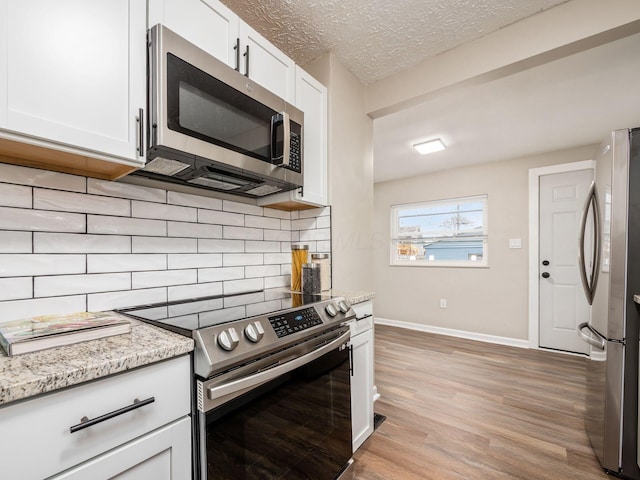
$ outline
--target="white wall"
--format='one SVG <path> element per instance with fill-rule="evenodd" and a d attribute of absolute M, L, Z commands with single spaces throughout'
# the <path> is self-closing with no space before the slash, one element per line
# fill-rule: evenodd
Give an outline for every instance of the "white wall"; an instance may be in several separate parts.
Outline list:
<path fill-rule="evenodd" d="M 365 113 L 365 86 L 354 76 L 330 53 L 304 68 L 328 88 L 328 129 L 329 198 L 332 219 L 333 287 L 342 290 L 373 290 L 372 243 L 373 193 L 373 122 Z"/>
<path fill-rule="evenodd" d="M 375 184 L 374 223 L 375 246 L 374 267 L 376 299 L 376 316 L 386 319 L 494 336 L 525 340 L 528 336 L 528 169 L 537 167 L 591 159 L 597 146 L 592 145 L 524 158 L 450 170 L 424 176 Z M 390 244 L 390 205 L 475 195 L 488 194 L 489 268 L 462 268 L 389 266 Z M 509 238 L 522 239 L 522 249 L 508 249 Z M 438 304 L 441 298 L 447 299 L 448 308 L 442 310 Z"/>
<path fill-rule="evenodd" d="M 331 253 L 330 208 L 313 209 L 300 212 L 286 212 L 242 203 L 137 186 L 0 163 L 0 322 L 39 315 L 103 310 L 163 301 L 290 286 L 291 242 L 304 241 L 312 252 Z"/>

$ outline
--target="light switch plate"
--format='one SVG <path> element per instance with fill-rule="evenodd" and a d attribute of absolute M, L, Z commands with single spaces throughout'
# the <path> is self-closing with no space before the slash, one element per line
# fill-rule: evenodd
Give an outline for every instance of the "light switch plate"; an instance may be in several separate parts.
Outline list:
<path fill-rule="evenodd" d="M 522 242 L 520 238 L 515 238 L 517 239 L 509 239 L 509 248 L 512 249 L 518 249 L 522 248 Z"/>

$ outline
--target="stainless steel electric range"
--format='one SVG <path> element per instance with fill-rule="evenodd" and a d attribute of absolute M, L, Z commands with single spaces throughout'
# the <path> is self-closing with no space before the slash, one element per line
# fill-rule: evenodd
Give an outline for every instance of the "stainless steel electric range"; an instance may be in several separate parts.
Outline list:
<path fill-rule="evenodd" d="M 327 296 L 294 294 L 280 290 L 267 290 L 232 295 L 203 297 L 124 309 L 120 312 L 195 339 L 193 366 L 193 416 L 194 478 L 200 480 L 311 480 L 347 479 L 351 477 L 352 451 L 350 379 L 352 362 L 348 322 L 356 315 L 344 298 Z"/>

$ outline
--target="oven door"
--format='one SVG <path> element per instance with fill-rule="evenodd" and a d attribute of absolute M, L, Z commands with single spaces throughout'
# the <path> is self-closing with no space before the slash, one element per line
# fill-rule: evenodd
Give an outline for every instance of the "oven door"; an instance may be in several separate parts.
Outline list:
<path fill-rule="evenodd" d="M 348 330 L 336 339 L 313 351 L 282 364 L 226 384 L 210 387 L 204 382 L 200 392 L 215 403 L 225 402 L 206 412 L 199 412 L 198 425 L 198 437 L 200 457 L 200 478 L 210 480 L 280 479 L 285 480 L 332 480 L 339 477 L 350 466 L 352 453 L 350 384 L 351 362 Z"/>

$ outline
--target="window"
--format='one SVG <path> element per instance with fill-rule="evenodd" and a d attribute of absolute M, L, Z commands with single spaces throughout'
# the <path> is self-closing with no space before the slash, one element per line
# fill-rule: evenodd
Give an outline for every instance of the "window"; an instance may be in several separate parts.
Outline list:
<path fill-rule="evenodd" d="M 475 267 L 488 266 L 487 209 L 487 195 L 391 206 L 391 265 L 440 266 L 454 266 Z"/>

